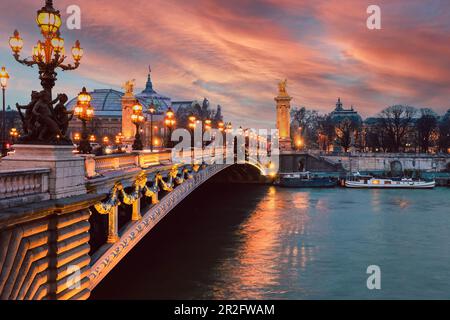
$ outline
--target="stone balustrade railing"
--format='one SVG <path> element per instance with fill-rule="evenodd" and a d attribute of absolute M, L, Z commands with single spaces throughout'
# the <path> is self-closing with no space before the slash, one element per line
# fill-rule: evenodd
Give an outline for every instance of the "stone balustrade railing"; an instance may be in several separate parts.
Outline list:
<path fill-rule="evenodd" d="M 0 208 L 16 206 L 26 202 L 47 200 L 50 198 L 49 193 L 49 177 L 50 169 L 23 169 L 21 170 L 16 170 L 0 171 Z"/>
<path fill-rule="evenodd" d="M 86 176 L 90 178 L 116 171 L 125 170 L 132 168 L 147 168 L 147 167 L 160 165 L 170 161 L 171 157 L 171 151 L 162 151 L 160 152 L 135 152 L 123 154 L 117 154 L 93 157 L 94 156 L 86 156 L 85 159 Z"/>
<path fill-rule="evenodd" d="M 155 166 L 172 164 L 172 154 L 171 150 L 163 150 L 165 151 L 153 152 L 135 152 L 123 154 L 117 154 L 101 156 L 85 156 L 86 177 L 92 178 L 112 172 L 116 171 L 125 170 L 132 168 L 147 168 Z M 214 153 L 210 154 L 203 152 L 202 148 L 193 148 L 190 152 L 189 157 L 194 160 L 188 160 L 196 163 L 209 162 L 213 161 Z M 223 148 L 224 155 L 233 153 L 233 148 Z M 181 157 L 180 162 L 184 162 Z"/>

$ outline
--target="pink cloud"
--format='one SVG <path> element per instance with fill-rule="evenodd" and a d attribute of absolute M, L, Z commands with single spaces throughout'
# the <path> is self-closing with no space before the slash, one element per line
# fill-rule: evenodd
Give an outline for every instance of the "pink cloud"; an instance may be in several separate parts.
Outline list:
<path fill-rule="evenodd" d="M 378 1 L 382 9 L 382 31 L 369 31 L 365 26 L 369 1 L 303 1 L 299 0 L 233 1 L 206 0 L 186 1 L 171 0 L 131 1 L 105 0 L 95 1 L 79 0 L 78 4 L 82 8 L 83 28 L 80 32 L 63 30 L 69 44 L 79 37 L 85 49 L 85 58 L 77 74 L 84 79 L 91 79 L 109 86 L 119 87 L 125 80 L 136 78 L 140 87 L 144 85 L 147 64 L 152 65 L 155 86 L 157 90 L 176 99 L 190 99 L 208 97 L 213 103 L 222 105 L 232 121 L 246 125 L 273 125 L 275 117 L 273 97 L 276 93 L 278 80 L 288 78 L 288 92 L 294 97 L 294 104 L 318 109 L 324 112 L 330 111 L 338 95 L 349 105 L 354 104 L 365 116 L 375 114 L 388 104 L 399 103 L 433 107 L 440 111 L 447 110 L 450 91 L 449 4 L 437 1 L 425 4 L 421 1 Z M 12 6 L 2 3 L 1 36 L 5 38 L 4 29 L 14 29 L 17 22 L 15 15 L 27 16 L 22 8 L 38 9 L 35 1 L 20 0 Z M 16 26 L 22 28 L 28 39 L 37 39 L 37 30 L 31 22 Z M 60 9 L 73 4 L 72 0 L 54 1 Z"/>

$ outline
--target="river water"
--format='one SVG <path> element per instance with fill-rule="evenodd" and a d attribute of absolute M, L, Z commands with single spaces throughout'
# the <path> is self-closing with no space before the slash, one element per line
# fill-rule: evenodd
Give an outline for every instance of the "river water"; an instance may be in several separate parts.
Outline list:
<path fill-rule="evenodd" d="M 183 202 L 156 226 L 103 281 L 93 292 L 92 299 L 397 299 L 404 298 L 413 299 L 450 298 L 450 189 L 440 188 L 433 190 L 352 190 L 340 188 L 332 189 L 284 189 L 271 186 L 218 184 L 208 183 Z M 366 272 L 369 265 L 379 266 L 381 271 L 381 290 L 368 290 L 366 283 L 369 276 Z"/>

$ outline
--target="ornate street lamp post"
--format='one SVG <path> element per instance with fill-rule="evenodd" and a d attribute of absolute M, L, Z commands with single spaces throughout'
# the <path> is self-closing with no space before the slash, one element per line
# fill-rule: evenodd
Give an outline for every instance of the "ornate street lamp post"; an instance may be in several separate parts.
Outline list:
<path fill-rule="evenodd" d="M 218 128 L 220 132 L 223 132 L 224 130 L 224 123 L 225 122 L 222 121 L 218 122 Z"/>
<path fill-rule="evenodd" d="M 64 131 L 56 119 L 53 110 L 53 106 L 59 99 L 52 101 L 52 90 L 57 79 L 57 75 L 56 71 L 59 67 L 62 71 L 73 70 L 79 67 L 81 59 L 83 55 L 83 50 L 80 46 L 80 42 L 77 40 L 71 51 L 74 62 L 74 64 L 63 64 L 67 57 L 64 55 L 64 40 L 60 35 L 59 29 L 62 23 L 60 12 L 54 8 L 52 0 L 46 0 L 45 5 L 37 13 L 36 22 L 44 39 L 38 41 L 32 50 L 32 55 L 31 59 L 27 58 L 21 59 L 20 53 L 23 47 L 23 40 L 16 29 L 10 38 L 9 43 L 16 61 L 24 65 L 32 67 L 37 65 L 42 86 L 43 92 L 33 94 L 31 103 L 25 108 L 30 109 L 36 106 L 35 111 L 40 113 L 42 120 L 38 126 L 32 125 L 34 127 L 30 128 L 25 124 L 30 120 L 22 116 L 22 120 L 27 131 L 25 136 L 22 142 L 34 143 L 38 142 L 49 143 L 58 143 L 62 141 L 67 144 L 71 144 L 70 140 L 62 135 L 60 131 Z M 55 136 L 60 138 L 55 140 Z M 52 112 L 48 113 L 49 108 Z"/>
<path fill-rule="evenodd" d="M 123 136 L 121 132 L 119 132 L 115 137 L 115 144 L 118 146 L 120 146 L 122 143 L 124 137 Z"/>
<path fill-rule="evenodd" d="M 39 69 L 39 73 L 42 87 L 51 94 L 51 91 L 55 84 L 57 73 L 54 71 L 59 67 L 64 71 L 73 70 L 79 67 L 81 59 L 83 55 L 83 51 L 78 40 L 72 48 L 72 54 L 74 61 L 74 65 L 63 63 L 66 58 L 64 54 L 64 39 L 60 37 L 59 29 L 62 23 L 61 19 L 60 12 L 53 7 L 53 0 L 46 0 L 45 6 L 38 11 L 36 21 L 41 31 L 43 37 L 43 41 L 39 40 L 32 50 L 32 60 L 24 59 L 20 59 L 20 52 L 23 47 L 23 40 L 20 36 L 19 32 L 15 30 L 13 35 L 10 39 L 9 43 L 15 58 L 19 63 L 29 66 L 37 65 Z"/>
<path fill-rule="evenodd" d="M 14 144 L 16 140 L 19 135 L 19 133 L 16 128 L 11 128 L 10 133 L 9 132 L 11 139 L 12 143 Z"/>
<path fill-rule="evenodd" d="M 136 128 L 136 132 L 134 142 L 132 146 L 133 151 L 134 150 L 143 150 L 143 144 L 141 139 L 140 130 L 140 124 L 141 124 L 145 121 L 145 117 L 144 117 L 142 112 L 143 108 L 139 103 L 137 103 L 132 107 L 133 113 L 131 116 L 131 121 L 135 124 Z"/>
<path fill-rule="evenodd" d="M 75 106 L 74 110 L 74 114 L 78 119 L 82 121 L 82 130 L 81 137 L 78 149 L 80 153 L 84 154 L 88 154 L 92 151 L 92 147 L 91 147 L 87 130 L 87 121 L 89 121 L 93 118 L 94 114 L 94 110 L 90 104 L 92 98 L 87 92 L 85 87 L 83 87 L 82 92 L 78 95 L 76 108 Z"/>
<path fill-rule="evenodd" d="M 204 130 L 205 132 L 208 131 L 212 129 L 212 120 L 209 119 L 209 118 L 204 121 Z M 206 144 L 206 143 L 203 138 L 202 141 L 202 147 L 204 148 Z"/>
<path fill-rule="evenodd" d="M 211 129 L 212 120 L 208 119 L 206 119 L 205 122 L 205 131 L 207 131 Z"/>
<path fill-rule="evenodd" d="M 188 125 L 191 132 L 191 147 L 195 147 L 194 144 L 194 135 L 196 124 L 196 118 L 194 114 L 192 114 L 188 117 L 189 123 Z"/>
<path fill-rule="evenodd" d="M 171 137 L 173 128 L 175 126 L 176 122 L 174 115 L 175 115 L 171 108 L 169 107 L 166 113 L 165 120 L 165 124 L 168 130 L 167 141 L 166 145 L 170 148 L 172 147 Z"/>
<path fill-rule="evenodd" d="M 0 85 L 2 89 L 2 112 L 3 110 L 2 117 L 2 141 L 1 154 L 3 157 L 7 155 L 6 138 L 6 120 L 5 99 L 5 95 L 7 84 L 9 77 L 9 75 L 4 66 L 1 70 L 0 73 Z"/>
<path fill-rule="evenodd" d="M 153 147 L 154 143 L 153 138 L 153 129 L 154 131 L 153 124 L 153 115 L 156 111 L 154 104 L 152 99 L 152 102 L 148 110 L 150 113 L 150 151 L 153 152 Z"/>

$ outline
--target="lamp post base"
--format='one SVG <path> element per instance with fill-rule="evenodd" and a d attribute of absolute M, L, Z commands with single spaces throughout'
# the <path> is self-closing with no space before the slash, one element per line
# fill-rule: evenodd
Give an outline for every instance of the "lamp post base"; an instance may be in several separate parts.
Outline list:
<path fill-rule="evenodd" d="M 140 136 L 136 135 L 135 139 L 133 143 L 132 148 L 134 150 L 139 150 L 137 151 L 143 150 L 143 144 L 141 140 Z"/>
<path fill-rule="evenodd" d="M 89 141 L 87 140 L 81 140 L 79 145 L 78 150 L 81 154 L 90 154 L 92 152 L 92 148 Z"/>

